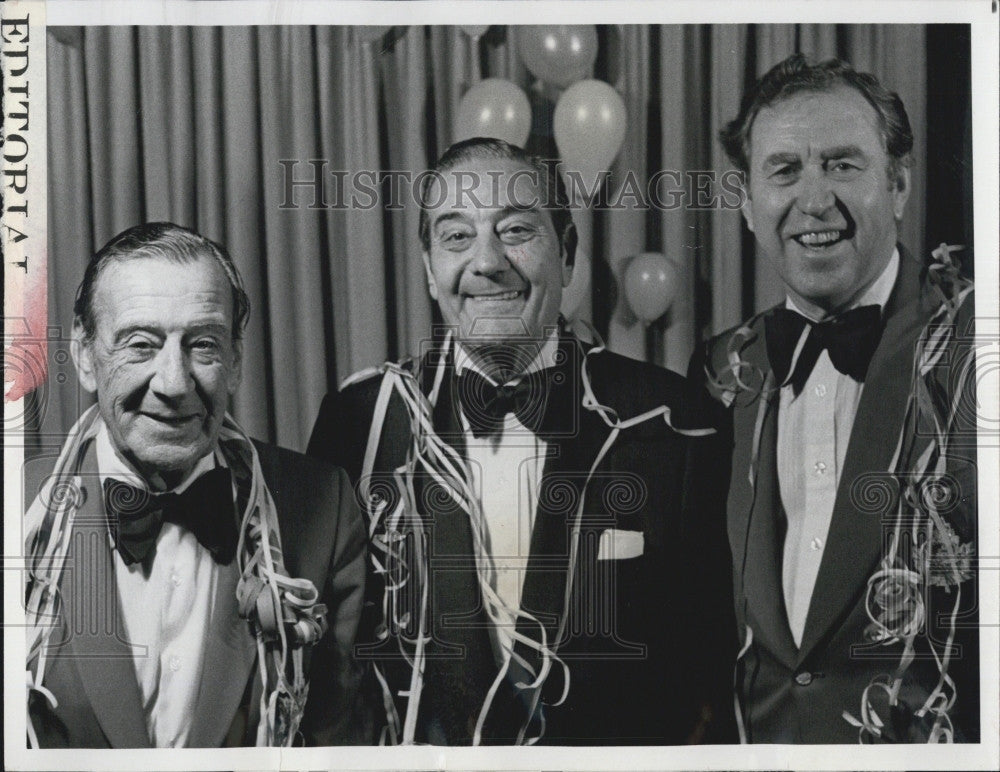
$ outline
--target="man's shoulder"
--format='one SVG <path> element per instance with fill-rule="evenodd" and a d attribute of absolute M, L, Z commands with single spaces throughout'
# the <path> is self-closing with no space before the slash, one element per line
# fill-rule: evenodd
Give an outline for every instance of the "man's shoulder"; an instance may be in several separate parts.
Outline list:
<path fill-rule="evenodd" d="M 734 353 L 743 353 L 748 349 L 762 343 L 764 334 L 764 317 L 774 309 L 782 306 L 779 304 L 753 315 L 744 321 L 708 338 L 696 354 L 692 361 L 692 368 L 688 376 L 702 381 L 706 375 L 693 369 L 705 368 L 713 377 L 731 368 L 730 361 Z"/>
<path fill-rule="evenodd" d="M 685 377 L 661 366 L 605 350 L 588 357 L 587 372 L 594 396 L 599 403 L 615 410 L 621 419 L 625 419 L 666 405 L 670 409 L 673 417 L 679 419 L 681 427 L 696 424 L 697 402 L 691 385 Z"/>
<path fill-rule="evenodd" d="M 402 373 L 415 374 L 418 368 L 416 360 L 412 358 L 407 358 L 397 362 L 387 362 L 380 366 L 368 368 L 357 372 L 342 381 L 337 390 L 327 395 L 327 399 L 336 399 L 345 406 L 362 409 L 366 406 L 373 407 L 377 398 L 387 372 L 393 369 Z"/>
<path fill-rule="evenodd" d="M 257 452 L 263 473 L 269 482 L 273 478 L 287 485 L 288 481 L 314 481 L 318 484 L 324 484 L 323 481 L 332 481 L 325 484 L 332 484 L 338 481 L 342 472 L 342 468 L 327 460 L 306 455 L 288 448 L 253 439 L 253 444 Z"/>

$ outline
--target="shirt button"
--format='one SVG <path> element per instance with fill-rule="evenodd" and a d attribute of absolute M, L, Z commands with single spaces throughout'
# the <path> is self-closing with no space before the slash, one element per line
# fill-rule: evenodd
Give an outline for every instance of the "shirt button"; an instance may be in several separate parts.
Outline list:
<path fill-rule="evenodd" d="M 814 465 L 814 471 L 817 476 L 824 476 L 827 466 L 823 461 L 817 461 Z"/>
<path fill-rule="evenodd" d="M 810 545 L 810 549 L 814 551 L 820 550 L 823 546 L 823 540 L 818 537 L 816 537 L 811 540 Z"/>
<path fill-rule="evenodd" d="M 175 655 L 170 658 L 169 663 L 169 667 L 172 672 L 177 672 L 180 668 L 181 665 L 180 658 Z"/>
<path fill-rule="evenodd" d="M 797 684 L 801 686 L 806 686 L 810 684 L 813 677 L 811 673 L 807 672 L 801 672 L 796 674 L 794 679 Z"/>
<path fill-rule="evenodd" d="M 181 582 L 181 577 L 176 572 L 171 574 L 170 580 L 175 587 L 179 586 Z"/>
<path fill-rule="evenodd" d="M 826 395 L 827 391 L 826 385 L 819 384 L 814 387 L 814 392 L 817 396 L 822 397 Z"/>

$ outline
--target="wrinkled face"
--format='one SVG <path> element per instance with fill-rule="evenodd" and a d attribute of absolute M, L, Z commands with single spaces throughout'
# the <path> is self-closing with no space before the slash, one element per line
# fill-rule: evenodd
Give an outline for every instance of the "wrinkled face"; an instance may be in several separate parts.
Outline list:
<path fill-rule="evenodd" d="M 901 218 L 909 190 L 909 171 L 902 166 L 891 181 L 888 176 L 889 158 L 885 150 L 875 109 L 854 89 L 840 85 L 831 91 L 799 93 L 760 111 L 752 125 L 750 141 L 748 195 L 743 210 L 748 226 L 786 284 L 789 293 L 805 310 L 820 315 L 848 305 L 875 281 L 890 260 L 897 237 L 897 220 Z"/>
<path fill-rule="evenodd" d="M 428 192 L 430 235 L 430 249 L 424 256 L 431 296 L 438 302 L 445 323 L 457 327 L 459 336 L 470 349 L 512 339 L 542 340 L 546 329 L 557 323 L 562 292 L 573 272 L 548 211 L 542 208 L 546 181 L 535 169 L 517 161 L 501 159 L 477 159 L 441 173 Z"/>
<path fill-rule="evenodd" d="M 241 345 L 233 340 L 232 292 L 225 274 L 210 256 L 182 264 L 155 257 L 143 257 L 107 264 L 96 282 L 93 300 L 96 329 L 93 341 L 85 341 L 80 327 L 74 328 L 74 356 L 82 386 L 97 393 L 99 408 L 117 452 L 156 488 L 176 486 L 203 456 L 215 448 L 229 397 L 240 382 Z"/>

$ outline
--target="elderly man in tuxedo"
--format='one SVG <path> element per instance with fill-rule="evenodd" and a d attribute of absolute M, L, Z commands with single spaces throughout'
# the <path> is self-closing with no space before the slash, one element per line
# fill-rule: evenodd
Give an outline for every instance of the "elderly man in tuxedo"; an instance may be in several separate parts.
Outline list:
<path fill-rule="evenodd" d="M 728 515 L 740 647 L 737 684 L 742 730 L 747 741 L 770 743 L 898 742 L 978 739 L 978 667 L 973 562 L 976 534 L 975 417 L 972 290 L 945 244 L 923 260 L 897 243 L 897 228 L 910 192 L 912 133 L 903 103 L 873 77 L 834 60 L 813 65 L 797 54 L 768 71 L 745 97 L 738 117 L 721 133 L 726 151 L 747 176 L 743 213 L 760 249 L 783 281 L 787 300 L 712 340 L 691 364 L 725 409 L 720 421 L 732 431 L 733 449 Z"/>
<path fill-rule="evenodd" d="M 447 744 L 656 744 L 725 741 L 736 734 L 731 718 L 728 554 L 721 525 L 722 501 L 712 499 L 725 480 L 709 481 L 718 455 L 714 436 L 689 402 L 684 379 L 647 363 L 626 359 L 576 337 L 559 317 L 561 294 L 571 275 L 577 235 L 557 168 L 499 140 L 476 138 L 453 145 L 441 158 L 422 188 L 420 234 L 429 287 L 446 325 L 429 340 L 420 358 L 358 374 L 325 399 L 308 450 L 344 466 L 356 484 L 369 521 L 372 557 L 380 589 L 372 598 L 371 642 L 359 650 L 371 660 L 386 714 L 384 742 Z"/>
<path fill-rule="evenodd" d="M 52 472 L 43 483 L 27 517 L 29 738 L 34 747 L 141 748 L 345 743 L 365 740 L 354 714 L 361 669 L 352 654 L 364 593 L 364 528 L 345 472 L 327 463 L 251 440 L 225 411 L 238 383 L 248 300 L 234 264 L 223 247 L 187 229 L 166 222 L 130 228 L 106 244 L 89 262 L 76 300 L 72 353 L 81 384 L 98 398 L 72 429 Z"/>

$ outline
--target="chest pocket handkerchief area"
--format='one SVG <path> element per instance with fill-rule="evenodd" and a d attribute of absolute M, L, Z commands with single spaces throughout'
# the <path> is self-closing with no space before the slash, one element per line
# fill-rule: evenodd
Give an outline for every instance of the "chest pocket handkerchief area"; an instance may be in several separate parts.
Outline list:
<path fill-rule="evenodd" d="M 597 560 L 624 560 L 641 556 L 644 551 L 644 537 L 641 531 L 614 529 L 608 529 L 602 532 L 600 539 Z"/>

